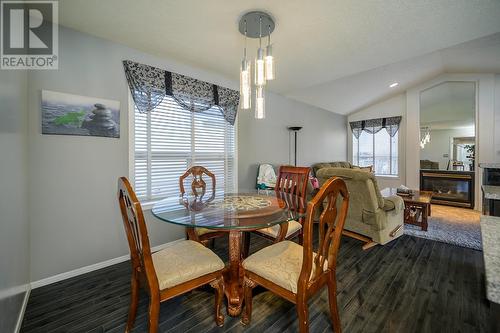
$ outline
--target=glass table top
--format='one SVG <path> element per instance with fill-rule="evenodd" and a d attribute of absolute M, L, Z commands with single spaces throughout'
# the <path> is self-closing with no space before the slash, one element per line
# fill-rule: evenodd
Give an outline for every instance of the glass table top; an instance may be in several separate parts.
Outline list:
<path fill-rule="evenodd" d="M 219 193 L 214 195 L 206 194 L 200 197 L 192 195 L 161 200 L 153 206 L 152 212 L 154 216 L 163 221 L 188 227 L 199 227 L 222 230 L 233 229 L 258 229 L 298 219 L 304 215 L 291 208 L 306 204 L 295 195 L 279 193 L 267 190 L 255 190 L 253 191 L 243 191 L 236 193 Z"/>

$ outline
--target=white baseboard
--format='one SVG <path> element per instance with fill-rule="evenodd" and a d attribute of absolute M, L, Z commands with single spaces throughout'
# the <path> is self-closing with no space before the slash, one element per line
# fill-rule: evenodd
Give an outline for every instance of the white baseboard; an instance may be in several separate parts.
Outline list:
<path fill-rule="evenodd" d="M 130 254 L 115 258 L 98 263 L 83 267 L 63 273 L 58 274 L 47 278 L 42 279 L 37 281 L 31 282 L 31 289 L 35 289 L 44 286 L 67 279 L 90 272 L 103 268 L 126 261 L 130 259 Z M 176 240 L 170 242 L 153 247 L 150 251 L 155 252 L 161 250 L 178 242 L 184 240 L 184 238 Z"/>
<path fill-rule="evenodd" d="M 29 285 L 27 285 L 28 287 L 26 291 L 22 306 L 21 310 L 19 314 L 18 320 L 17 320 L 15 332 L 18 333 L 20 332 L 22 324 L 24 317 L 25 311 L 28 303 L 29 297 L 31 290 L 29 287 Z"/>

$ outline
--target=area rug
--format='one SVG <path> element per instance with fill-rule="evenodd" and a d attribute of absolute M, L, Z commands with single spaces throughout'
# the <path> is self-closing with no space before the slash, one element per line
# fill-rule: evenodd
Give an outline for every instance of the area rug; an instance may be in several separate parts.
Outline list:
<path fill-rule="evenodd" d="M 405 224 L 405 233 L 412 236 L 434 240 L 460 246 L 478 250 L 482 250 L 480 224 L 480 212 L 469 209 L 460 208 L 438 205 L 432 205 L 432 213 L 428 220 L 428 231 L 422 231 L 420 227 L 411 225 Z"/>

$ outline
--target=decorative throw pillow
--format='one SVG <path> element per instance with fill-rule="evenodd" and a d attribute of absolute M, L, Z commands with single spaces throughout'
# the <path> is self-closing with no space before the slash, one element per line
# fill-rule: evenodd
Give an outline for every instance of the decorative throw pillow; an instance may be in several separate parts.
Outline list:
<path fill-rule="evenodd" d="M 359 169 L 366 172 L 370 172 L 373 173 L 373 166 L 366 166 L 364 167 L 359 167 Z"/>

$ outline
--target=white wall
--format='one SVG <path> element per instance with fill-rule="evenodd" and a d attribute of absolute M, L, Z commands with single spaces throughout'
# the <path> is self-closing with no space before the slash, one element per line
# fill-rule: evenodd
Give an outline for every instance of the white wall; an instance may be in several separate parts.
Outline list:
<path fill-rule="evenodd" d="M 269 93 L 266 96 L 266 117 L 263 121 L 255 119 L 252 111 L 240 111 L 238 121 L 238 175 L 240 188 L 254 188 L 256 183 L 257 168 L 260 163 L 269 163 L 275 166 L 283 164 L 293 164 L 293 139 L 286 127 L 293 126 L 300 126 L 304 127 L 298 132 L 297 157 L 297 165 L 304 166 L 310 166 L 315 163 L 327 161 L 346 161 L 346 130 L 345 125 L 346 117 L 275 94 Z"/>
<path fill-rule="evenodd" d="M 500 74 L 496 74 L 495 77 L 495 94 L 494 98 L 495 110 L 495 134 L 494 139 L 495 145 L 494 149 L 495 153 L 496 156 L 500 156 Z"/>
<path fill-rule="evenodd" d="M 31 224 L 31 279 L 35 281 L 68 271 L 128 254 L 128 247 L 116 198 L 117 177 L 129 175 L 129 137 L 128 90 L 121 61 L 128 59 L 160 67 L 230 87 L 235 84 L 219 76 L 171 61 L 159 59 L 121 45 L 61 27 L 60 32 L 60 54 L 59 71 L 34 71 L 29 74 L 28 96 L 29 100 L 29 201 L 29 217 Z M 42 89 L 121 101 L 121 134 L 120 139 L 92 137 L 42 135 L 40 121 L 40 98 Z M 148 214 L 149 233 L 153 246 L 184 237 L 184 228 L 158 221 Z"/>
<path fill-rule="evenodd" d="M 474 137 L 475 135 L 474 128 L 469 128 L 451 129 L 435 130 L 431 129 L 431 141 L 425 145 L 423 149 L 420 149 L 420 159 L 422 160 L 426 159 L 440 163 L 439 164 L 439 169 L 446 170 L 450 159 L 452 158 L 452 152 L 451 147 L 452 139 L 456 137 Z M 443 157 L 444 154 L 448 154 L 448 157 Z"/>
<path fill-rule="evenodd" d="M 406 98 L 405 94 L 400 94 L 381 102 L 377 103 L 348 115 L 347 122 L 379 118 L 383 117 L 402 116 L 401 124 L 398 132 L 399 145 L 398 150 L 399 158 L 398 160 L 399 168 L 397 177 L 385 176 L 377 176 L 377 181 L 381 189 L 388 187 L 397 187 L 405 183 L 405 151 L 404 147 L 405 143 L 406 115 Z M 348 158 L 352 163 L 352 132 L 348 123 Z"/>
<path fill-rule="evenodd" d="M 407 160 L 406 181 L 408 186 L 412 188 L 419 188 L 419 169 L 420 151 L 419 146 L 411 143 L 419 141 L 420 107 L 420 93 L 421 91 L 435 86 L 443 82 L 452 81 L 463 81 L 476 83 L 476 158 L 476 164 L 481 163 L 496 162 L 500 162 L 500 152 L 495 152 L 495 121 L 496 117 L 495 112 L 495 74 L 444 74 L 411 89 L 407 90 L 407 129 L 406 148 Z M 482 202 L 481 192 L 482 174 L 483 170 L 480 168 L 476 168 L 475 208 L 480 209 Z"/>
<path fill-rule="evenodd" d="M 29 284 L 29 236 L 27 182 L 27 167 L 28 163 L 27 146 L 27 72 L 19 70 L 9 71 L 0 69 L 0 189 L 0 328 L 0 332 L 13 332 L 21 312 L 23 301 Z"/>

